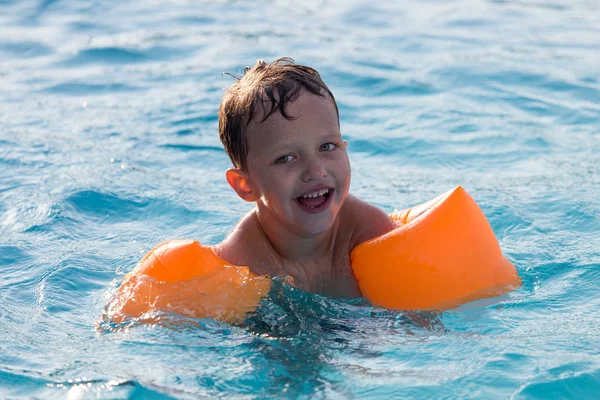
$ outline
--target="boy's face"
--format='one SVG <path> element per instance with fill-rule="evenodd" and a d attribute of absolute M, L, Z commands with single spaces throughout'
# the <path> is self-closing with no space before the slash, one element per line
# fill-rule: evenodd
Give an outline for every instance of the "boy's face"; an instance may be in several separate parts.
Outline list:
<path fill-rule="evenodd" d="M 336 110 L 332 100 L 327 96 L 321 97 L 302 91 L 296 100 L 287 104 L 286 112 L 296 119 L 287 120 L 279 112 L 275 112 L 265 121 L 261 123 L 262 115 L 257 115 L 248 126 L 247 135 L 249 150 L 247 156 L 247 168 L 248 182 L 257 197 L 257 206 L 263 222 L 279 224 L 301 236 L 310 236 L 324 232 L 331 228 L 348 194 L 350 179 L 350 165 L 346 150 L 346 143 L 341 137 Z"/>

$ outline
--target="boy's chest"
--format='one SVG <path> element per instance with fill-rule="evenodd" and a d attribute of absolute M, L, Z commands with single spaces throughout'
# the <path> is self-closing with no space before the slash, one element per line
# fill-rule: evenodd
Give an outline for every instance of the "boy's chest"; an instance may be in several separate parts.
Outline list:
<path fill-rule="evenodd" d="M 315 260 L 308 262 L 299 262 L 285 261 L 278 266 L 276 275 L 288 275 L 293 277 L 295 286 L 302 290 L 313 293 L 335 298 L 353 298 L 362 297 L 358 285 L 351 268 L 349 254 L 334 254 L 332 257 L 321 260 Z"/>
<path fill-rule="evenodd" d="M 347 229 L 339 231 L 325 255 L 318 258 L 312 257 L 309 253 L 303 261 L 286 259 L 279 252 L 275 251 L 270 242 L 255 223 L 247 226 L 242 223 L 236 234 L 231 235 L 220 247 L 220 256 L 236 265 L 243 265 L 249 267 L 252 272 L 258 275 L 279 276 L 291 276 L 294 280 L 294 285 L 302 290 L 331 297 L 356 298 L 361 296 L 358 284 L 353 274 L 350 262 L 350 252 L 352 245 L 352 240 L 351 230 Z M 249 218 L 250 223 L 255 220 Z"/>

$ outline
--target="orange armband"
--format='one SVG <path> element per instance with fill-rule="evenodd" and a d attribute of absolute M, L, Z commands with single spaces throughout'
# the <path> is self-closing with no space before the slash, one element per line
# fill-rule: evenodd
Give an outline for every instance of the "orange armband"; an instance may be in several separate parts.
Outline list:
<path fill-rule="evenodd" d="M 231 266 L 214 254 L 212 250 L 193 240 L 174 240 L 162 244 L 151 250 L 125 278 L 114 299 L 109 305 L 107 313 L 117 322 L 125 316 L 139 318 L 152 311 L 170 311 L 194 318 L 211 318 L 225 322 L 236 323 L 243 322 L 247 313 L 255 310 L 263 296 L 267 294 L 272 283 L 268 277 L 255 275 L 246 267 Z"/>
<path fill-rule="evenodd" d="M 398 310 L 443 309 L 452 308 L 469 301 L 501 295 L 521 285 L 521 281 L 513 264 L 504 257 L 490 225 L 480 208 L 461 186 L 426 203 L 390 215 L 398 227 L 386 234 L 361 244 L 354 248 L 351 254 L 352 267 L 362 293 L 373 305 Z"/>

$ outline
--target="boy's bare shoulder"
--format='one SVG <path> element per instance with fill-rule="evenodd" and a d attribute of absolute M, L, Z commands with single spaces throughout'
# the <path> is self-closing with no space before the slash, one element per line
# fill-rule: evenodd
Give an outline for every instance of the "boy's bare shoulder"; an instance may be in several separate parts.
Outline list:
<path fill-rule="evenodd" d="M 348 229 L 353 231 L 350 250 L 361 243 L 382 235 L 394 229 L 396 226 L 387 214 L 381 209 L 360 199 L 357 197 L 349 194 L 343 209 L 342 221 L 346 221 L 344 229 Z"/>
<path fill-rule="evenodd" d="M 255 211 L 253 210 L 242 217 L 238 222 L 227 237 L 220 243 L 212 248 L 215 254 L 234 265 L 246 265 L 248 262 L 248 257 L 253 254 L 257 247 L 257 239 L 260 235 L 255 222 Z"/>

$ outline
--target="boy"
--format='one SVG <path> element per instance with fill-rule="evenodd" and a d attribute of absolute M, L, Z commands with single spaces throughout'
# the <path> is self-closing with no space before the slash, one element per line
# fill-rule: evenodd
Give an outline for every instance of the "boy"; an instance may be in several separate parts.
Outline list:
<path fill-rule="evenodd" d="M 227 182 L 242 200 L 255 203 L 256 207 L 243 217 L 225 239 L 213 248 L 215 254 L 234 265 L 247 265 L 254 274 L 276 276 L 292 276 L 295 286 L 302 290 L 332 297 L 356 298 L 362 296 L 350 266 L 350 253 L 356 245 L 392 230 L 396 226 L 383 211 L 349 194 L 350 166 L 346 150 L 347 144 L 341 137 L 337 104 L 333 95 L 314 69 L 296 64 L 290 58 L 283 58 L 269 64 L 259 60 L 253 68 L 247 68 L 244 74 L 224 95 L 219 112 L 219 132 L 220 138 L 234 166 L 226 171 Z"/>

